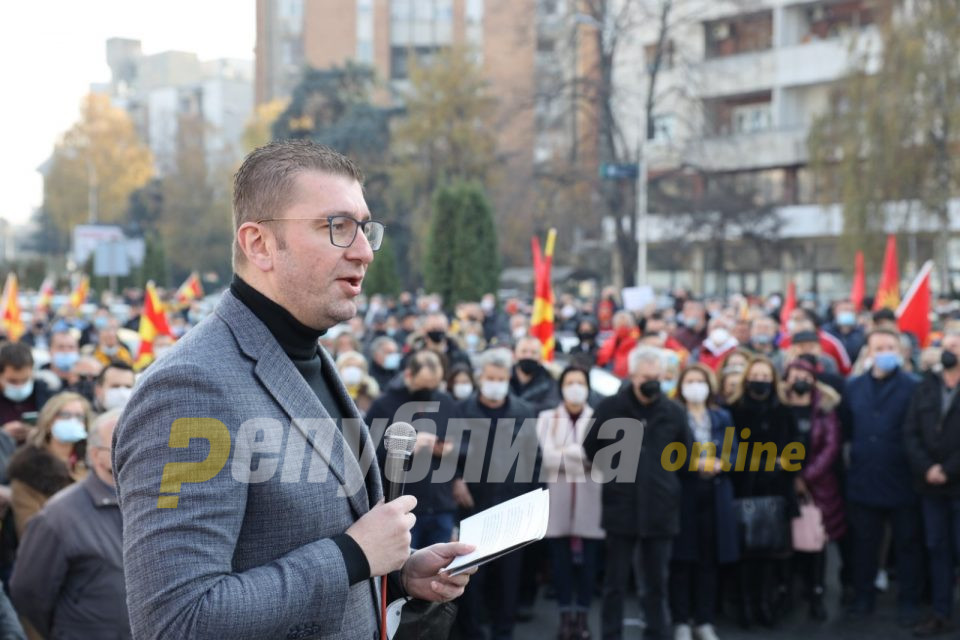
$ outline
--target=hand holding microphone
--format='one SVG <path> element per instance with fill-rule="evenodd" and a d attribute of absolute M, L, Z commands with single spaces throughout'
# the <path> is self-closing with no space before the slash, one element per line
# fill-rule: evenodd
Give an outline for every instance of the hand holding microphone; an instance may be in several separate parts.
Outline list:
<path fill-rule="evenodd" d="M 416 441 L 416 430 L 408 423 L 396 423 L 388 428 L 384 437 L 384 445 L 387 452 L 384 472 L 387 490 L 387 502 L 380 501 L 345 532 L 354 539 L 361 548 L 370 566 L 372 576 L 381 576 L 400 569 L 409 557 L 411 537 L 410 531 L 415 524 L 416 518 L 411 512 L 417 504 L 416 497 L 401 495 L 404 488 L 404 478 Z"/>

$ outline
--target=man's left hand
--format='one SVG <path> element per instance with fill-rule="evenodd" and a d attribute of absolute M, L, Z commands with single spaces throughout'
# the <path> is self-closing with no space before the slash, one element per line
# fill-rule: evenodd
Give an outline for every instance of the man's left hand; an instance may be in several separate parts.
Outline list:
<path fill-rule="evenodd" d="M 448 565 L 455 557 L 475 551 L 473 546 L 457 542 L 436 544 L 416 552 L 407 560 L 401 570 L 401 578 L 404 588 L 411 597 L 431 602 L 444 602 L 453 600 L 462 595 L 471 575 L 477 571 L 476 567 L 458 576 L 450 576 L 439 574 L 440 569 Z"/>

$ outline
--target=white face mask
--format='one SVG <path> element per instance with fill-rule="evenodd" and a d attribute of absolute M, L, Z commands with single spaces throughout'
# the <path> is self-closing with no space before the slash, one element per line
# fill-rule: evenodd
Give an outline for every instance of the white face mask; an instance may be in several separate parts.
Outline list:
<path fill-rule="evenodd" d="M 473 390 L 473 385 L 468 382 L 464 383 L 456 383 L 453 387 L 453 394 L 456 399 L 461 400 L 468 398 L 472 394 Z"/>
<path fill-rule="evenodd" d="M 509 392 L 509 381 L 504 381 L 500 382 L 496 381 L 484 380 L 481 384 L 481 394 L 486 398 L 492 401 L 497 402 L 504 400 L 507 396 Z"/>
<path fill-rule="evenodd" d="M 6 398 L 13 402 L 22 402 L 29 398 L 33 393 L 34 385 L 33 379 L 22 385 L 17 385 L 7 384 L 3 385 L 3 393 Z"/>
<path fill-rule="evenodd" d="M 132 394 L 132 389 L 125 387 L 115 387 L 105 391 L 103 405 L 106 410 L 110 410 L 124 408 L 128 402 Z"/>
<path fill-rule="evenodd" d="M 716 328 L 710 332 L 710 339 L 712 343 L 716 346 L 720 346 L 726 343 L 730 339 L 730 334 L 728 330 L 724 328 Z"/>
<path fill-rule="evenodd" d="M 361 368 L 354 366 L 346 366 L 340 372 L 343 383 L 347 386 L 354 386 L 358 385 L 363 381 L 364 373 Z"/>
<path fill-rule="evenodd" d="M 681 391 L 684 399 L 691 403 L 698 404 L 704 403 L 708 397 L 710 392 L 708 384 L 704 382 L 691 381 L 683 384 Z"/>
<path fill-rule="evenodd" d="M 578 406 L 583 405 L 586 403 L 589 393 L 587 386 L 579 383 L 573 383 L 563 387 L 562 392 L 563 400 L 570 404 Z"/>

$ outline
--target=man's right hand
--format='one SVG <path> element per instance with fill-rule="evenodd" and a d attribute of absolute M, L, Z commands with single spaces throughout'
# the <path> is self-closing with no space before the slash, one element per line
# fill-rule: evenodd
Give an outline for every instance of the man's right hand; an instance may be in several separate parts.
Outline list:
<path fill-rule="evenodd" d="M 935 464 L 929 468 L 926 474 L 926 480 L 928 484 L 937 485 L 941 485 L 946 483 L 948 479 L 940 464 Z"/>
<path fill-rule="evenodd" d="M 404 495 L 388 503 L 381 501 L 346 530 L 346 534 L 353 538 L 362 549 L 370 567 L 371 576 L 381 576 L 400 569 L 410 555 L 411 530 L 417 518 L 411 513 L 417 503 L 416 497 Z"/>

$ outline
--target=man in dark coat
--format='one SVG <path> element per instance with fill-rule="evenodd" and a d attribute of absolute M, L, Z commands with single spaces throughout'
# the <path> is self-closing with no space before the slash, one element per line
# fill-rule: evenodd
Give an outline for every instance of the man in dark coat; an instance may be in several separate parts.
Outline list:
<path fill-rule="evenodd" d="M 469 435 L 463 439 L 460 450 L 464 457 L 463 475 L 469 490 L 468 501 L 473 503 L 477 511 L 489 508 L 537 488 L 540 455 L 536 427 L 536 411 L 531 405 L 510 393 L 510 375 L 513 364 L 510 350 L 495 348 L 482 353 L 478 360 L 477 393 L 459 404 L 461 416 L 470 427 Z M 479 615 L 480 603 L 485 587 L 492 597 L 491 615 L 492 639 L 499 640 L 511 638 L 518 604 L 524 554 L 522 550 L 504 556 L 481 568 L 471 581 L 460 603 L 459 624 L 462 636 L 468 640 L 486 637 L 480 628 Z M 473 421 L 482 421 L 481 426 Z"/>
<path fill-rule="evenodd" d="M 642 345 L 632 352 L 629 359 L 630 383 L 623 386 L 617 394 L 601 402 L 596 412 L 594 425 L 584 441 L 584 449 L 595 468 L 601 467 L 599 452 L 610 444 L 607 421 L 628 419 L 636 423 L 624 425 L 625 429 L 642 430 L 642 446 L 631 452 L 638 442 L 634 434 L 624 433 L 616 439 L 631 443 L 619 455 L 620 466 L 637 459 L 636 477 L 631 480 L 604 478 L 601 525 L 607 535 L 607 560 L 603 591 L 602 622 L 604 639 L 616 640 L 622 637 L 624 596 L 634 552 L 640 553 L 646 589 L 644 604 L 646 623 L 645 638 L 665 640 L 672 636 L 668 604 L 668 570 L 673 538 L 679 534 L 682 491 L 680 478 L 677 472 L 667 470 L 663 464 L 664 450 L 673 443 L 680 443 L 689 453 L 692 439 L 685 412 L 660 392 L 660 381 L 664 372 L 664 359 L 660 350 Z"/>
<path fill-rule="evenodd" d="M 542 365 L 542 344 L 538 338 L 528 336 L 519 340 L 514 349 L 515 364 L 510 381 L 511 392 L 533 406 L 538 414 L 545 410 L 555 408 L 560 402 L 557 382 Z"/>
<path fill-rule="evenodd" d="M 905 423 L 906 449 L 917 488 L 921 496 L 933 596 L 933 615 L 914 629 L 918 636 L 940 635 L 953 629 L 951 618 L 955 577 L 956 552 L 960 547 L 960 405 L 957 392 L 960 382 L 960 331 L 950 328 L 943 337 L 941 359 L 942 373 L 927 372 L 913 396 Z"/>
<path fill-rule="evenodd" d="M 900 337 L 894 329 L 878 328 L 869 334 L 866 346 L 873 365 L 869 371 L 848 381 L 841 407 L 841 417 L 851 441 L 849 469 L 847 475 L 847 513 L 854 549 L 854 581 L 856 596 L 852 611 L 859 614 L 871 614 L 874 604 L 874 583 L 885 522 L 891 521 L 897 565 L 899 620 L 903 626 L 912 626 L 918 622 L 920 592 L 922 587 L 921 516 L 909 469 L 903 431 L 908 408 L 917 385 L 915 378 L 903 370 Z"/>
<path fill-rule="evenodd" d="M 422 350 L 411 355 L 407 360 L 402 377 L 403 385 L 389 387 L 373 403 L 368 410 L 365 418 L 373 433 L 378 433 L 397 421 L 411 422 L 418 432 L 412 468 L 422 468 L 416 459 L 421 456 L 433 456 L 427 475 L 421 478 L 412 478 L 406 483 L 404 493 L 417 497 L 417 505 L 414 510 L 417 520 L 411 532 L 411 548 L 423 548 L 439 542 L 450 542 L 456 508 L 452 493 L 452 478 L 443 482 L 436 482 L 432 473 L 440 466 L 443 455 L 452 453 L 452 445 L 444 442 L 448 421 L 458 416 L 458 409 L 452 397 L 438 389 L 442 376 L 442 366 L 438 355 L 434 351 Z M 385 454 L 382 441 L 377 453 L 382 465 Z"/>
<path fill-rule="evenodd" d="M 11 598 L 18 611 L 43 637 L 81 640 L 87 638 L 132 638 L 126 603 L 121 540 L 122 526 L 111 466 L 111 438 L 121 411 L 116 410 L 100 416 L 91 429 L 87 446 L 91 470 L 86 478 L 59 493 L 30 521 L 23 538 L 10 585 Z"/>

